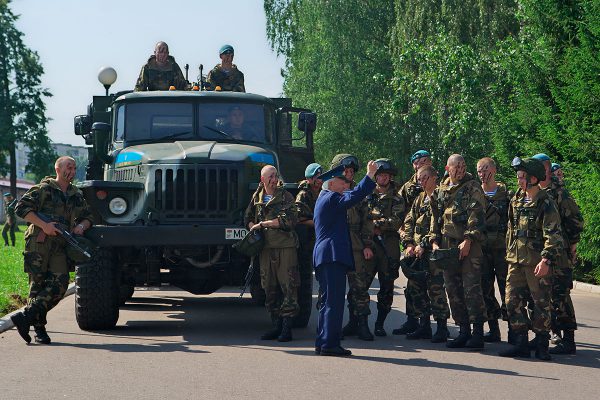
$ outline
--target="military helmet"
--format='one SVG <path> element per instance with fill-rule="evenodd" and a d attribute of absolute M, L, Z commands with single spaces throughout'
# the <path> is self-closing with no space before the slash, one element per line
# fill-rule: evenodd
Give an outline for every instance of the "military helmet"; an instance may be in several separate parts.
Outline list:
<path fill-rule="evenodd" d="M 346 168 L 353 168 L 355 172 L 360 168 L 358 158 L 350 154 L 338 154 L 332 159 L 330 170 L 342 165 Z"/>
<path fill-rule="evenodd" d="M 552 163 L 551 166 L 551 172 L 554 172 L 562 168 L 562 166 L 558 163 Z"/>
<path fill-rule="evenodd" d="M 387 158 L 381 158 L 374 161 L 377 166 L 377 173 L 384 172 L 386 172 L 392 175 L 397 175 L 397 170 L 394 166 L 391 160 Z"/>
<path fill-rule="evenodd" d="M 533 176 L 537 178 L 539 182 L 546 180 L 546 173 L 545 168 L 543 164 L 539 159 L 535 158 L 528 158 L 522 159 L 519 157 L 515 157 L 511 164 L 515 171 L 525 171 L 529 176 Z"/>

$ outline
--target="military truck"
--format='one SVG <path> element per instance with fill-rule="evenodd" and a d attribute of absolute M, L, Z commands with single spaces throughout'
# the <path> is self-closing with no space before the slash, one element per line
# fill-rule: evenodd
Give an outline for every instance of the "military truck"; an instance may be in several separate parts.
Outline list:
<path fill-rule="evenodd" d="M 167 283 L 195 294 L 210 294 L 225 285 L 240 285 L 249 267 L 249 261 L 230 247 L 247 233 L 243 223 L 243 214 L 260 179 L 260 169 L 267 164 L 276 165 L 288 190 L 297 192 L 297 182 L 303 178 L 305 166 L 314 161 L 313 134 L 316 128 L 316 114 L 307 109 L 293 107 L 290 98 L 266 98 L 258 94 L 206 91 L 178 91 L 122 92 L 109 95 L 106 83 L 106 96 L 94 96 L 86 115 L 75 116 L 75 134 L 83 136 L 90 147 L 85 181 L 78 184 L 95 213 L 96 223 L 86 236 L 98 246 L 91 260 L 76 267 L 76 318 L 80 328 L 86 330 L 110 329 L 116 325 L 120 306 L 132 296 L 136 286 L 155 286 Z M 304 269 L 300 291 L 301 312 L 294 325 L 305 327 L 310 316 L 312 293 L 312 271 Z M 250 294 L 259 303 L 264 301 L 264 292 L 260 289 L 259 274 L 255 272 Z"/>

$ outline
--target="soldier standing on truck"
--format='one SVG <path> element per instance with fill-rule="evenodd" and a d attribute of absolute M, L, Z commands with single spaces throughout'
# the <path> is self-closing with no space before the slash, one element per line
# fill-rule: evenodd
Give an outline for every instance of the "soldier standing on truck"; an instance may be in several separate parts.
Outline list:
<path fill-rule="evenodd" d="M 262 229 L 265 242 L 263 250 L 259 253 L 261 284 L 266 294 L 265 305 L 271 316 L 273 328 L 260 337 L 263 341 L 276 339 L 281 342 L 292 341 L 292 320 L 299 312 L 297 291 L 300 284 L 297 255 L 298 239 L 294 229 L 297 221 L 297 210 L 293 196 L 283 188 L 283 184 L 278 178 L 278 171 L 274 166 L 268 165 L 261 169 L 261 181 L 246 210 L 243 223 L 251 230 Z"/>
<path fill-rule="evenodd" d="M 156 44 L 154 54 L 149 58 L 147 62 L 142 68 L 134 89 L 136 91 L 146 91 L 169 90 L 172 85 L 178 90 L 186 90 L 187 83 L 180 68 L 173 57 L 169 55 L 169 49 L 167 44 L 161 41 Z"/>
<path fill-rule="evenodd" d="M 221 47 L 219 52 L 219 56 L 221 59 L 221 63 L 216 65 L 209 73 L 207 77 L 207 82 L 209 90 L 217 90 L 217 86 L 222 91 L 245 92 L 244 79 L 244 75 L 237 67 L 237 65 L 233 64 L 234 50 L 231 45 L 226 44 Z"/>
<path fill-rule="evenodd" d="M 47 313 L 60 302 L 66 291 L 69 279 L 66 243 L 55 225 L 60 224 L 76 235 L 82 235 L 93 223 L 92 215 L 81 191 L 72 184 L 76 169 L 75 159 L 64 156 L 58 158 L 55 163 L 56 178 L 46 177 L 39 184 L 32 187 L 19 201 L 16 208 L 16 214 L 30 224 L 25 234 L 24 269 L 29 276 L 30 287 L 28 300 L 23 312 L 16 313 L 11 318 L 21 336 L 28 344 L 32 341 L 28 331 L 32 325 L 35 331 L 35 342 L 42 344 L 50 344 L 51 340 L 45 329 Z M 52 222 L 43 222 L 41 215 L 51 218 Z"/>
<path fill-rule="evenodd" d="M 3 227 L 2 234 L 5 244 L 5 246 L 9 246 L 9 233 L 13 248 L 15 245 L 15 231 L 16 223 L 15 208 L 14 199 L 11 193 L 4 193 L 4 208 L 6 221 Z"/>

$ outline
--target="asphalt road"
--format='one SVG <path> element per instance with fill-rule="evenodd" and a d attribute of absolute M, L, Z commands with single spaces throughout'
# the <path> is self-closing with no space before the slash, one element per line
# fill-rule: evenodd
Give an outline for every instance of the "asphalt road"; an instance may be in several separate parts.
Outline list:
<path fill-rule="evenodd" d="M 392 335 L 369 342 L 350 339 L 343 343 L 355 352 L 352 358 L 333 358 L 314 355 L 315 312 L 308 328 L 294 331 L 294 342 L 284 343 L 260 341 L 259 336 L 270 325 L 267 312 L 247 298 L 238 299 L 236 289 L 228 288 L 209 296 L 195 296 L 171 287 L 164 287 L 159 290 L 138 290 L 131 302 L 122 308 L 118 325 L 113 331 L 87 332 L 79 330 L 74 317 L 74 296 L 67 297 L 49 316 L 48 330 L 53 340 L 52 346 L 26 345 L 14 329 L 0 334 L 0 353 L 3 366 L 0 372 L 0 399 L 193 399 L 249 399 L 381 399 L 394 398 L 417 399 L 598 399 L 600 388 L 600 295 L 574 292 L 573 298 L 581 327 L 577 332 L 578 352 L 576 356 L 555 356 L 553 362 L 505 359 L 495 354 L 507 344 L 488 345 L 482 353 L 451 349 L 424 341 L 411 341 Z M 388 332 L 405 320 L 403 288 L 397 285 L 394 309 L 386 323 Z M 377 290 L 375 286 L 371 292 L 373 301 Z"/>

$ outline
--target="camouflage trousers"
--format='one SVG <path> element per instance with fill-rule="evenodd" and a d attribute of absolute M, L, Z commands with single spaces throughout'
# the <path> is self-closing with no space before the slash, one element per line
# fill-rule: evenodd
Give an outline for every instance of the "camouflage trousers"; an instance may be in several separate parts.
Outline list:
<path fill-rule="evenodd" d="M 488 318 L 492 320 L 497 320 L 501 318 L 506 321 L 508 321 L 505 298 L 506 296 L 506 281 L 508 269 L 508 265 L 506 261 L 506 248 L 494 248 L 484 247 L 482 261 L 482 289 L 487 311 Z M 496 297 L 495 283 L 497 282 L 501 298 L 500 304 Z"/>
<path fill-rule="evenodd" d="M 347 271 L 348 287 L 349 285 L 347 296 L 348 304 L 348 308 L 351 315 L 361 316 L 362 315 L 370 315 L 370 301 L 369 290 L 374 274 L 374 264 L 372 260 L 365 260 L 362 251 L 358 252 L 354 252 L 355 271 Z"/>
<path fill-rule="evenodd" d="M 427 317 L 433 315 L 434 319 L 449 319 L 450 313 L 444 283 L 443 269 L 436 263 L 428 261 L 429 257 L 429 253 L 425 253 L 421 262 L 426 264 L 424 267 L 428 269 L 429 275 L 426 280 L 412 279 L 408 279 L 405 294 L 406 299 L 410 298 L 413 304 L 412 308 L 414 312 L 411 316 L 415 318 Z"/>
<path fill-rule="evenodd" d="M 297 293 L 300 282 L 298 266 L 297 249 L 292 247 L 290 248 L 266 248 L 261 251 L 260 256 L 260 267 L 261 285 L 265 292 L 265 304 L 267 311 L 276 317 L 294 317 L 299 313 L 298 297 Z"/>
<path fill-rule="evenodd" d="M 34 238 L 28 238 L 24 253 L 24 270 L 29 276 L 29 294 L 27 304 L 25 308 L 25 313 L 30 316 L 35 327 L 45 326 L 47 322 L 46 317 L 48 312 L 57 305 L 64 296 L 68 286 L 69 279 L 66 253 L 63 242 L 53 238 L 46 238 L 45 243 L 37 243 Z"/>
<path fill-rule="evenodd" d="M 15 243 L 15 233 L 16 223 L 8 224 L 10 223 L 6 222 L 3 227 L 2 232 L 2 236 L 6 245 L 10 244 L 9 243 L 9 234 L 13 246 Z"/>
<path fill-rule="evenodd" d="M 374 266 L 368 281 L 369 288 L 374 279 L 376 273 L 378 278 L 380 288 L 377 295 L 377 311 L 389 313 L 393 304 L 394 284 L 395 279 L 399 277 L 399 266 L 398 262 L 400 256 L 399 239 L 390 235 L 384 239 L 386 251 L 378 244 L 375 245 L 374 254 Z"/>
<path fill-rule="evenodd" d="M 562 251 L 553 269 L 552 298 L 552 327 L 556 330 L 577 330 L 577 325 L 574 307 L 571 299 L 570 292 L 573 286 L 573 271 L 571 263 L 566 252 Z"/>
<path fill-rule="evenodd" d="M 461 260 L 457 263 L 444 265 L 444 278 L 453 319 L 456 324 L 477 323 L 481 323 L 487 321 L 487 313 L 483 296 L 481 281 L 481 268 L 482 250 L 480 245 L 476 242 L 472 242 L 469 255 Z M 447 249 L 448 248 L 458 247 L 460 242 L 443 236 L 441 248 Z"/>
<path fill-rule="evenodd" d="M 541 278 L 536 277 L 534 273 L 534 267 L 509 263 L 506 290 L 506 302 L 510 326 L 517 333 L 526 333 L 530 329 L 537 333 L 549 333 L 551 325 L 551 282 L 552 278 L 549 276 Z M 534 307 L 530 318 L 527 312 L 527 303 L 530 295 L 533 300 Z"/>

